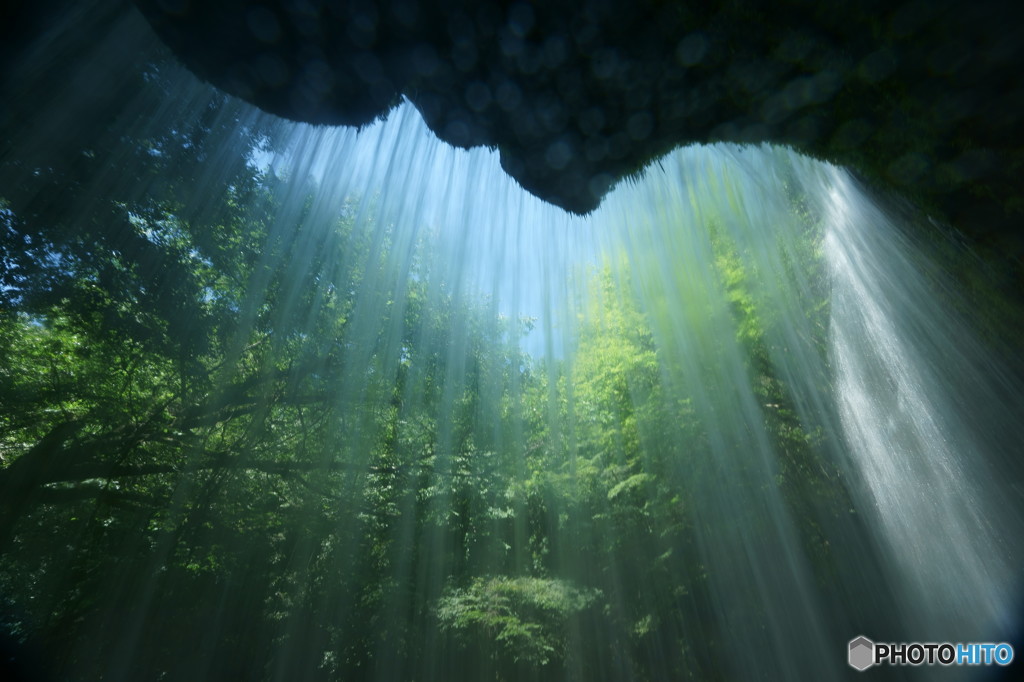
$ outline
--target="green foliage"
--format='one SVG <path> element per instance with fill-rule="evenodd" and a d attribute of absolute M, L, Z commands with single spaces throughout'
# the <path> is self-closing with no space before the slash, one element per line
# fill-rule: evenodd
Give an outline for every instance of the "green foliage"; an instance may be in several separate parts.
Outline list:
<path fill-rule="evenodd" d="M 438 602 L 437 615 L 443 631 L 451 634 L 466 647 L 484 647 L 495 657 L 532 666 L 544 666 L 565 657 L 568 621 L 593 604 L 600 595 L 598 590 L 577 588 L 565 580 L 499 576 L 474 579 L 467 587 L 450 591 Z"/>
<path fill-rule="evenodd" d="M 708 577 L 728 568 L 707 564 L 700 539 L 699 505 L 709 492 L 716 442 L 743 443 L 743 434 L 720 434 L 714 410 L 727 411 L 728 386 L 708 387 L 704 379 L 721 375 L 723 339 L 703 338 L 712 351 L 692 360 L 666 349 L 657 324 L 667 312 L 635 294 L 646 264 L 609 264 L 591 274 L 571 353 L 563 359 L 525 357 L 517 342 L 531 322 L 500 317 L 490 303 L 457 296 L 431 276 L 428 229 L 402 248 L 395 227 L 352 205 L 328 220 L 316 215 L 315 188 L 251 166 L 251 150 L 274 145 L 273 131 L 241 126 L 231 103 L 217 99 L 188 125 L 121 136 L 31 171 L 6 166 L 0 223 L 0 593 L 13 596 L 6 632 L 45 643 L 64 678 L 221 679 L 383 679 L 449 679 L 714 679 L 721 672 L 715 649 L 720 633 Z M 695 336 L 712 337 L 728 317 L 780 463 L 777 484 L 805 529 L 805 542 L 828 560 L 820 509 L 845 508 L 835 470 L 820 457 L 821 429 L 804 421 L 773 359 L 772 338 L 779 318 L 748 255 L 712 224 L 712 271 L 729 309 L 713 319 L 697 294 L 685 315 Z M 787 265 L 812 280 L 804 306 L 823 335 L 827 316 L 816 238 L 810 230 Z M 115 162 L 153 183 L 141 194 L 93 181 Z M 223 178 L 207 190 L 203 169 L 210 155 L 228 160 Z M 35 200 L 57 193 L 62 203 Z M 124 656 L 125 640 L 139 655 Z"/>

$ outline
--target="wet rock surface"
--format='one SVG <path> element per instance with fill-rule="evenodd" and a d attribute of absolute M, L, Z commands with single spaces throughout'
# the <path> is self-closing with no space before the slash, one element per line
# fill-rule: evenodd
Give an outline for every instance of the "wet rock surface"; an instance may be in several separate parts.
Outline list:
<path fill-rule="evenodd" d="M 196 73 L 220 87 L 280 116 L 313 123 L 363 125 L 383 116 L 404 97 L 410 99 L 439 138 L 461 147 L 484 145 L 499 149 L 503 166 L 527 191 L 576 213 L 590 212 L 610 187 L 680 144 L 720 141 L 787 143 L 810 155 L 850 166 L 879 186 L 892 188 L 946 219 L 979 230 L 1005 228 L 1021 210 L 1015 171 L 1021 164 L 1024 79 L 1019 78 L 1024 40 L 1020 10 L 1005 1 L 826 3 L 792 0 L 765 7 L 756 2 L 671 2 L 667 0 L 580 0 L 537 3 L 466 0 L 351 0 L 229 0 L 210 4 L 180 0 L 135 0 L 160 35 Z"/>
<path fill-rule="evenodd" d="M 411 101 L 438 137 L 461 148 L 482 145 L 498 149 L 504 169 L 528 191 L 571 212 L 588 213 L 609 189 L 679 145 L 720 141 L 788 144 L 807 154 L 852 168 L 876 188 L 901 198 L 968 233 L 975 242 L 1019 258 L 1024 253 L 1023 206 L 1018 175 L 1024 163 L 1024 21 L 1019 5 L 1005 0 L 823 3 L 800 0 L 709 2 L 658 0 L 555 0 L 541 3 L 476 0 L 133 0 L 157 32 L 191 70 L 204 79 L 277 115 L 310 123 L 361 126 L 387 114 L 403 97 Z M 0 82 L 27 44 L 38 50 L 54 16 L 77 4 L 64 0 L 8 3 L 0 13 Z M 127 0 L 104 0 L 102 7 L 127 6 Z"/>

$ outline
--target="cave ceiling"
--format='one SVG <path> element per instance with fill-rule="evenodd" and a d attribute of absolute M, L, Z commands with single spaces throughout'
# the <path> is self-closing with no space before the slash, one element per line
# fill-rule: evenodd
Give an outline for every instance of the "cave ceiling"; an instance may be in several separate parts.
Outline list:
<path fill-rule="evenodd" d="M 194 73 L 218 87 L 281 117 L 317 124 L 363 126 L 385 116 L 404 99 L 414 104 L 436 136 L 457 147 L 486 146 L 498 150 L 503 168 L 530 193 L 576 214 L 592 212 L 609 189 L 679 145 L 718 142 L 787 144 L 811 156 L 847 166 L 876 187 L 905 198 L 941 220 L 1019 256 L 1024 248 L 1018 225 L 1024 208 L 1018 176 L 1024 161 L 1022 121 L 1024 114 L 1024 25 L 1020 4 L 1001 0 L 900 2 L 870 0 L 836 3 L 815 1 L 549 0 L 543 2 L 468 0 L 133 0 L 159 36 Z M 23 7 L 70 4 L 53 0 Z"/>

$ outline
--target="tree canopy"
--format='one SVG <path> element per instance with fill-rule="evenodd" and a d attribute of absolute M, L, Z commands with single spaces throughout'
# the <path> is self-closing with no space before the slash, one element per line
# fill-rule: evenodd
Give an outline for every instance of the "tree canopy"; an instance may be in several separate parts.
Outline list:
<path fill-rule="evenodd" d="M 499 313 L 491 301 L 459 293 L 431 269 L 428 227 L 410 244 L 360 196 L 325 220 L 316 203 L 316 181 L 278 175 L 257 159 L 283 142 L 227 99 L 212 96 L 187 125 L 131 131 L 110 123 L 96 144 L 64 149 L 42 166 L 8 153 L 0 194 L 0 629 L 46 650 L 48 673 L 76 679 L 579 679 L 723 679 L 727 620 L 716 607 L 716 577 L 733 570 L 701 544 L 739 521 L 705 506 L 709 495 L 741 495 L 765 484 L 779 491 L 824 579 L 834 559 L 819 523 L 851 506 L 837 472 L 820 455 L 820 426 L 803 420 L 771 351 L 773 312 L 727 234 L 708 221 L 714 254 L 711 285 L 730 305 L 715 318 L 693 308 L 694 333 L 711 339 L 711 350 L 688 364 L 663 338 L 657 304 L 644 306 L 635 294 L 642 263 L 593 267 L 567 358 L 527 357 L 519 342 L 531 322 Z M 742 448 L 749 436 L 716 415 L 731 399 L 726 383 L 711 390 L 704 379 L 724 373 L 724 348 L 735 348 L 756 392 L 755 419 L 781 463 L 773 480 L 723 481 L 715 474 L 722 437 Z M 809 214 L 797 265 L 814 273 L 819 235 Z M 825 292 L 810 287 L 807 314 L 821 314 Z M 161 67 L 151 67 L 146 88 L 161 96 Z M 755 518 L 742 527 L 767 530 L 771 519 Z"/>

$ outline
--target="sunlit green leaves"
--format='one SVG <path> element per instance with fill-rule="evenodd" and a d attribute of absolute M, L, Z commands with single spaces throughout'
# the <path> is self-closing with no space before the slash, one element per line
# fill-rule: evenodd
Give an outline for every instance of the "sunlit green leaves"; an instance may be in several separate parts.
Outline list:
<path fill-rule="evenodd" d="M 565 655 L 568 621 L 592 604 L 600 595 L 600 591 L 581 589 L 564 580 L 498 576 L 476 578 L 466 587 L 449 591 L 437 604 L 437 614 L 442 630 L 455 636 L 467 647 L 484 646 L 493 651 L 496 657 L 534 666 L 543 666 Z"/>

